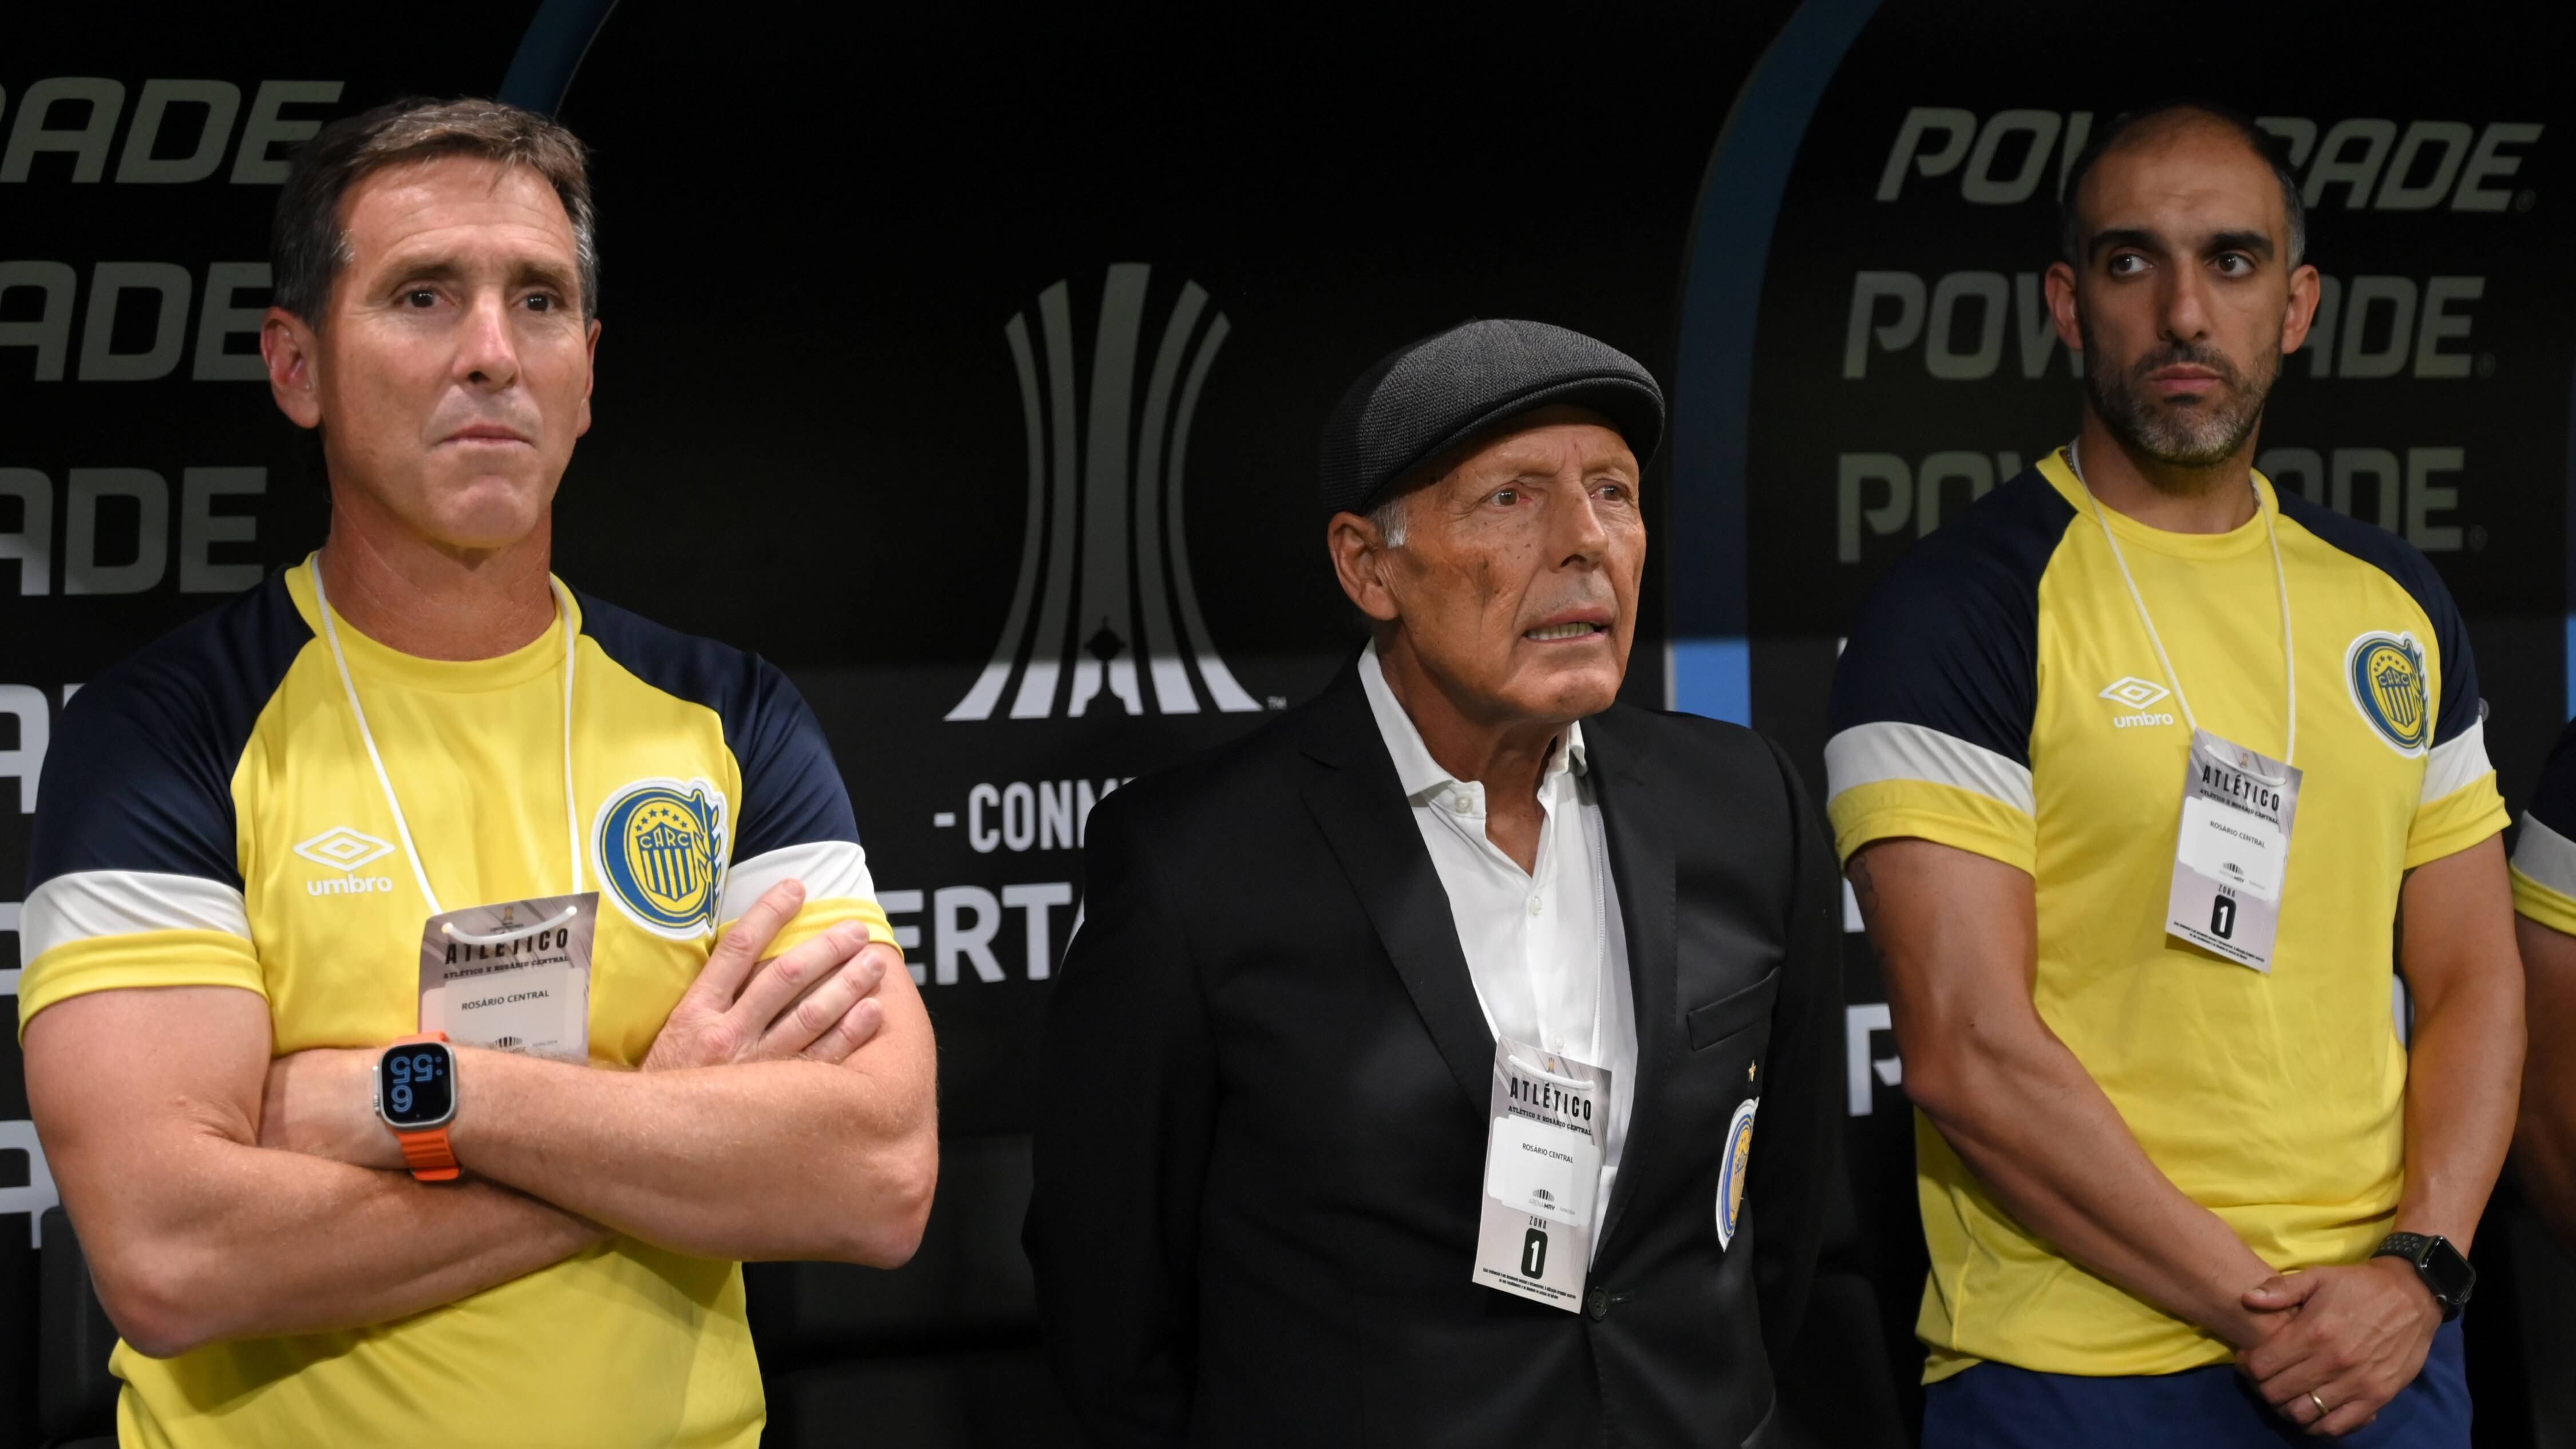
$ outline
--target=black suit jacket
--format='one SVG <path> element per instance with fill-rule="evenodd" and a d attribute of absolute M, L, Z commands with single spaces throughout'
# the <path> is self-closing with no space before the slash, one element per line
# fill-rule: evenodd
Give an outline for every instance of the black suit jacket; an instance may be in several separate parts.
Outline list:
<path fill-rule="evenodd" d="M 1320 697 L 1222 751 L 1139 780 L 1103 799 L 1087 825 L 1085 922 L 1070 947 L 1047 1028 L 1027 1245 L 1053 1365 L 1082 1423 L 1101 1445 L 1693 1445 L 1760 1443 L 1774 1403 L 1770 1359 L 1790 1342 L 1812 1268 L 1839 1126 L 1840 886 L 1822 824 L 1782 755 L 1757 735 L 1726 723 L 1617 706 L 1583 725 L 1627 937 L 1640 1052 L 1630 1126 L 1588 1284 L 1589 1311 L 1573 1314 L 1473 1284 L 1493 1046 L 1446 901 L 1357 678 L 1347 666 Z M 1735 1107 L 1761 1096 L 1740 1231 L 1722 1251 L 1714 1228 L 1720 1146 Z"/>

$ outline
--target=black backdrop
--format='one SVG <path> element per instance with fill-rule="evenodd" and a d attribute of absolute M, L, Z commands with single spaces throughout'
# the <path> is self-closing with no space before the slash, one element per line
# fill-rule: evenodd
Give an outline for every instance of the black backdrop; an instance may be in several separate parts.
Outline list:
<path fill-rule="evenodd" d="M 1533 315 L 1591 331 L 1649 361 L 1673 391 L 1677 429 L 1648 493 L 1658 544 L 1632 693 L 1744 717 L 1790 744 L 1821 785 L 1822 697 L 1842 620 L 1905 541 L 2071 431 L 2075 400 L 2064 350 L 2023 341 L 2073 119 L 2185 87 L 2314 124 L 2329 155 L 2416 147 L 2409 177 L 2331 186 L 2315 207 L 2313 254 L 2349 300 L 2330 367 L 2294 361 L 2265 441 L 2283 481 L 2414 533 L 2468 609 L 2491 703 L 2490 746 L 2518 805 L 2563 711 L 2571 314 L 2551 211 L 2566 174 L 2565 100 L 2513 32 L 2232 17 L 2222 31 L 2136 38 L 2090 8 L 1809 0 L 1586 14 L 1050 15 L 954 10 L 853 23 L 770 0 L 706 7 L 490 2 L 436 8 L 90 7 L 76 19 L 13 15 L 0 84 L 0 883 L 18 881 L 41 747 L 67 691 L 112 658 L 317 543 L 326 517 L 317 479 L 249 362 L 275 174 L 294 127 L 405 94 L 492 93 L 550 104 L 595 147 L 606 273 L 597 422 L 566 479 L 558 571 L 591 591 L 778 660 L 822 713 L 941 1037 L 943 1128 L 961 1165 L 1025 1130 L 1045 979 L 1077 916 L 1080 815 L 1100 792 L 1309 693 L 1357 638 L 1319 559 L 1310 478 L 1315 428 L 1346 377 L 1391 345 L 1470 315 Z M 1920 1270 L 1906 1121 L 1872 961 L 1851 938 L 1852 1194 L 1832 1262 L 1852 1286 L 1793 1371 L 1811 1430 L 1840 1443 L 1911 1405 L 1909 1335 Z M 50 1196 L 11 1045 L 0 1046 L 0 1447 L 33 1440 L 37 1254 L 16 1225 Z M 2493 1331 L 2476 1324 L 2484 1436 L 2525 1443 L 2508 1263 Z"/>

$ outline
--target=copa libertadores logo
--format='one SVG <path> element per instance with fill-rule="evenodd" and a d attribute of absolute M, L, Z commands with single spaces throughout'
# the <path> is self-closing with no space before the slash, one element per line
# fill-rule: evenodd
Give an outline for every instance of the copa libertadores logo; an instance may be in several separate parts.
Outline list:
<path fill-rule="evenodd" d="M 1233 677 L 1209 639 L 1192 580 L 1183 507 L 1189 431 L 1209 371 L 1231 327 L 1196 282 L 1184 282 L 1164 321 L 1142 380 L 1150 266 L 1128 262 L 1108 268 L 1085 387 L 1067 282 L 1059 281 L 1038 295 L 1036 338 L 1023 311 L 1003 327 L 1020 383 L 1027 456 L 1027 507 L 1018 580 L 1002 632 L 989 663 L 946 719 L 981 721 L 1005 706 L 1013 720 L 1083 715 L 1108 699 L 1129 716 L 1147 713 L 1146 688 L 1159 714 L 1202 713 L 1202 698 L 1224 713 L 1261 708 Z"/>

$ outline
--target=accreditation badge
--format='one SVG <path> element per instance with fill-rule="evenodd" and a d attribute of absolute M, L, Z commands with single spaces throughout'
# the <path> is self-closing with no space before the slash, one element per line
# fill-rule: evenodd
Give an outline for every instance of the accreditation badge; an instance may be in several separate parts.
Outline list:
<path fill-rule="evenodd" d="M 2268 974 L 2273 957 L 2295 810 L 2304 772 L 2204 730 L 2195 730 L 2186 768 L 2179 834 L 2169 897 L 2166 933 L 2200 949 Z"/>
<path fill-rule="evenodd" d="M 1572 1312 L 1580 1310 L 1588 1270 L 1611 1076 L 1610 1071 L 1505 1038 L 1498 1040 L 1494 1062 L 1482 1211 L 1473 1274 L 1476 1283 Z"/>
<path fill-rule="evenodd" d="M 588 993 L 599 893 L 586 893 L 471 907 L 430 916 L 424 928 L 420 973 L 420 1031 L 445 1033 L 450 1041 L 582 1064 L 588 1060 Z"/>

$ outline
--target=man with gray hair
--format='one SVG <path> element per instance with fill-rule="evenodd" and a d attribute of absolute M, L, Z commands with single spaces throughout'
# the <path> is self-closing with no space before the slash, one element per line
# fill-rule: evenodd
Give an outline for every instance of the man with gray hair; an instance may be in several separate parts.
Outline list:
<path fill-rule="evenodd" d="M 1647 545 L 1639 481 L 1663 426 L 1663 398 L 1645 368 L 1598 341 L 1540 323 L 1485 320 L 1400 348 L 1355 381 L 1326 427 L 1322 467 L 1326 541 L 1341 588 L 1367 618 L 1371 639 L 1318 697 L 1216 755 L 1135 782 L 1104 801 L 1088 824 L 1086 922 L 1072 943 L 1049 1021 L 1028 1244 L 1058 1377 L 1095 1442 L 1111 1445 L 1695 1445 L 1769 1442 L 1775 1362 L 1793 1337 L 1816 1249 L 1830 1159 L 1840 998 L 1838 888 L 1824 830 L 1783 756 L 1747 729 L 1619 704 Z"/>
<path fill-rule="evenodd" d="M 321 551 L 104 673 L 80 693 L 46 763 L 22 923 L 21 1028 L 32 1113 L 119 1342 L 120 1440 L 127 1445 L 754 1445 L 765 1417 L 738 1261 L 809 1256 L 893 1266 L 918 1244 L 937 1167 L 930 1026 L 875 897 L 846 794 L 816 720 L 781 674 L 754 656 L 662 628 L 551 578 L 552 500 L 589 413 L 599 277 L 583 148 L 552 122 L 503 105 L 400 103 L 328 126 L 296 160 L 275 223 L 276 298 L 261 339 L 276 404 L 321 441 L 333 506 Z"/>

